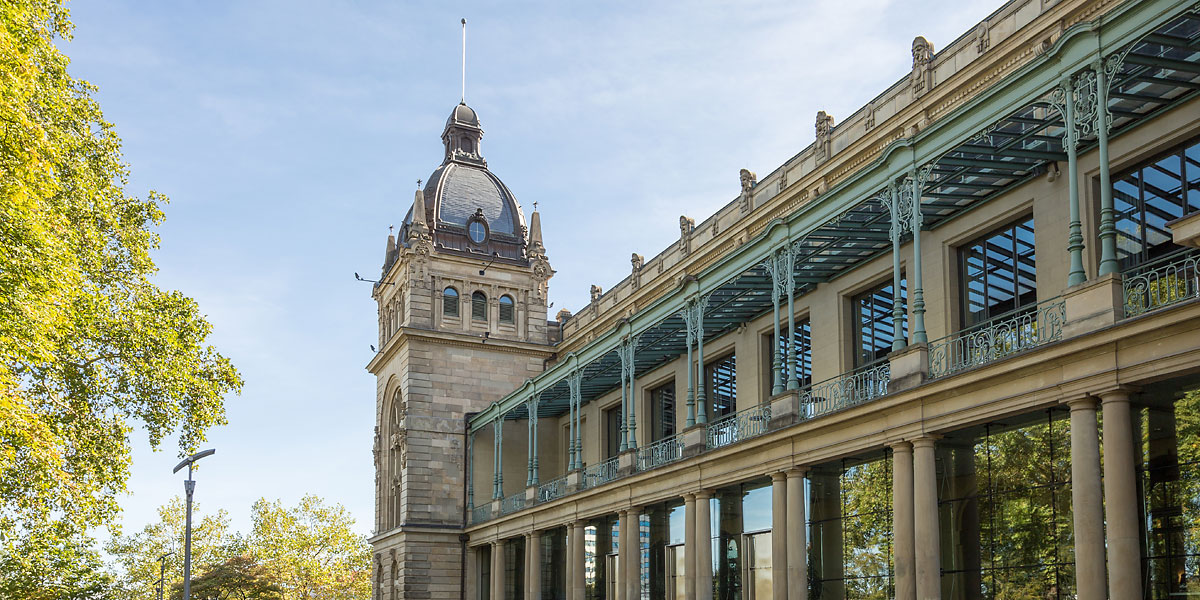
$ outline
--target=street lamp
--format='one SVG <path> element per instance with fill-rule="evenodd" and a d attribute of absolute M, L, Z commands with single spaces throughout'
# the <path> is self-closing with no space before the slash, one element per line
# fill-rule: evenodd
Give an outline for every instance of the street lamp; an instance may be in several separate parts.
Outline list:
<path fill-rule="evenodd" d="M 192 472 L 194 464 L 198 460 L 211 455 L 215 453 L 215 449 L 208 449 L 194 454 L 184 459 L 174 468 L 173 473 L 180 471 L 186 465 L 188 469 L 188 478 L 185 482 L 186 504 L 185 545 L 184 564 L 183 600 L 190 600 L 191 538 L 192 504 L 195 483 L 192 479 Z"/>
<path fill-rule="evenodd" d="M 163 600 L 165 580 L 165 559 L 176 553 L 173 551 L 162 554 L 159 558 L 160 566 L 160 577 L 157 583 L 157 600 Z"/>

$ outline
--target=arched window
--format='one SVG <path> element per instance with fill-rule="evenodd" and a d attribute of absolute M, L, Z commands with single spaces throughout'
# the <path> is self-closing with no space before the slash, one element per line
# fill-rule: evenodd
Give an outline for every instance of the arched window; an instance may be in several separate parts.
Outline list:
<path fill-rule="evenodd" d="M 452 287 L 446 287 L 443 293 L 443 315 L 449 317 L 459 317 L 459 295 L 456 289 Z"/>
<path fill-rule="evenodd" d="M 499 300 L 499 321 L 502 323 L 511 324 L 515 324 L 515 304 L 513 298 L 508 295 L 503 295 Z"/>
<path fill-rule="evenodd" d="M 477 291 L 472 294 L 471 303 L 472 320 L 487 321 L 487 299 L 485 294 L 481 291 Z"/>

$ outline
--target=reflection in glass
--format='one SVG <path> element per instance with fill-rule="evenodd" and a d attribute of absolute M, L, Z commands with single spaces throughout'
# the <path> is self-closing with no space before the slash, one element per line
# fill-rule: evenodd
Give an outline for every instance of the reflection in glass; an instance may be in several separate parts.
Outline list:
<path fill-rule="evenodd" d="M 883 451 L 864 458 L 852 459 L 814 467 L 809 474 L 809 541 L 809 597 L 815 599 L 888 599 L 894 596 L 892 561 L 892 464 L 890 451 Z"/>
<path fill-rule="evenodd" d="M 1180 249 L 1171 242 L 1172 236 L 1166 223 L 1196 210 L 1200 210 L 1200 143 L 1192 142 L 1160 158 L 1151 161 L 1116 178 L 1113 185 L 1113 192 L 1117 238 L 1117 256 L 1123 268 L 1129 268 Z"/>
<path fill-rule="evenodd" d="M 896 334 L 893 317 L 893 287 L 890 281 L 854 298 L 855 367 L 866 365 L 885 358 L 892 349 L 893 340 Z M 902 303 L 907 303 L 906 280 L 902 278 L 900 299 Z M 902 322 L 901 337 L 907 340 L 908 328 L 908 321 L 906 317 Z"/>
<path fill-rule="evenodd" d="M 1135 422 L 1141 450 L 1140 480 L 1146 555 L 1144 566 L 1148 579 L 1145 591 L 1150 598 L 1182 598 L 1200 595 L 1200 467 L 1200 389 L 1180 389 L 1178 385 L 1146 390 L 1140 400 L 1146 405 L 1139 408 Z"/>
<path fill-rule="evenodd" d="M 940 526 L 942 530 L 942 597 L 947 600 L 1031 598 L 1069 599 L 1074 588 L 1073 526 L 1071 513 L 1069 420 L 1065 410 L 1053 410 L 1014 418 L 1003 424 L 992 424 L 953 433 L 938 442 L 937 452 Z"/>

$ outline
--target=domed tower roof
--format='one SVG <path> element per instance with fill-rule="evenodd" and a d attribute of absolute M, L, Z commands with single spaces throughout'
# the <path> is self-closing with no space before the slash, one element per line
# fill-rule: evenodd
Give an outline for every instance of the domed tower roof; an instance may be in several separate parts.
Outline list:
<path fill-rule="evenodd" d="M 505 258 L 525 260 L 526 224 L 522 210 L 512 193 L 502 181 L 489 170 L 480 150 L 480 143 L 483 133 L 477 113 L 463 102 L 451 111 L 441 137 L 445 148 L 444 160 L 429 177 L 423 189 L 425 218 L 438 249 L 490 256 L 494 252 Z M 406 243 L 413 216 L 411 208 L 404 221 L 402 240 Z"/>

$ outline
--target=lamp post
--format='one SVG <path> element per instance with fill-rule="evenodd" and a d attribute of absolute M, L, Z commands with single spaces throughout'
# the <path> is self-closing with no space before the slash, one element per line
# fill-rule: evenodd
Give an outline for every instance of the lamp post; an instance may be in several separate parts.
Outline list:
<path fill-rule="evenodd" d="M 194 454 L 184 459 L 174 468 L 173 473 L 180 471 L 186 465 L 188 469 L 188 478 L 185 482 L 186 506 L 184 569 L 183 594 L 183 600 L 190 600 L 191 539 L 192 502 L 195 483 L 192 479 L 193 464 L 200 459 L 215 453 L 215 449 L 208 449 Z"/>
<path fill-rule="evenodd" d="M 165 580 L 165 559 L 170 556 L 176 553 L 172 551 L 163 554 L 159 557 L 160 567 L 160 577 L 157 583 L 157 600 L 163 600 Z"/>

